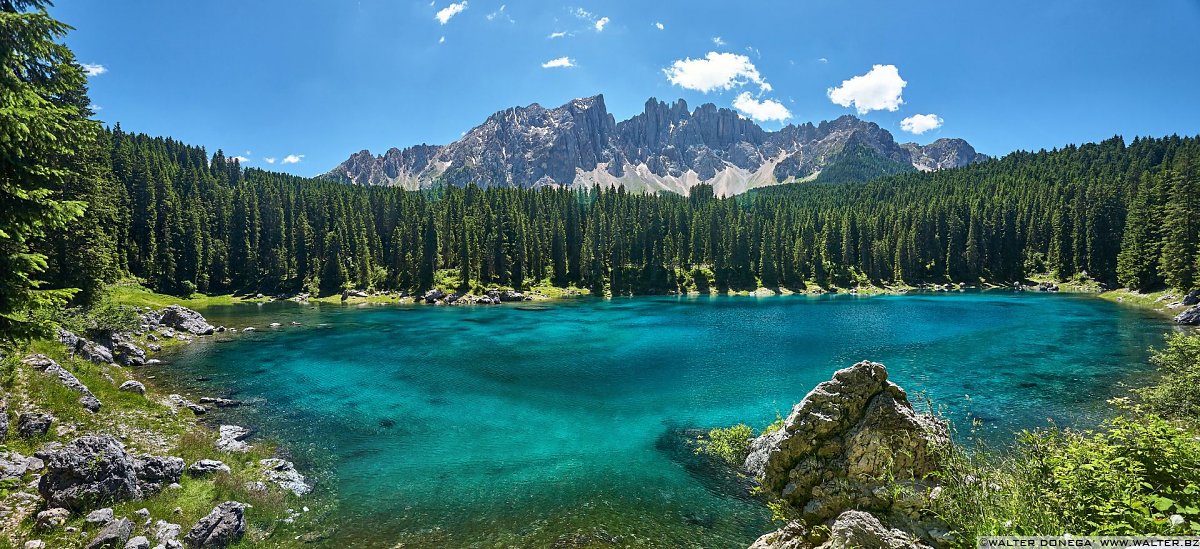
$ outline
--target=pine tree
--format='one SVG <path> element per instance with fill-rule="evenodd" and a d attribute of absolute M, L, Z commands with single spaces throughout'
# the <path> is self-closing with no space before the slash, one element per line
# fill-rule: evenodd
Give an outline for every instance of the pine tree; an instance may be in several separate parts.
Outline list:
<path fill-rule="evenodd" d="M 71 162 L 94 134 L 94 123 L 87 120 L 85 78 L 69 49 L 56 41 L 64 37 L 69 27 L 51 18 L 43 8 L 49 3 L 37 0 L 11 0 L 0 4 L 0 41 L 6 46 L 0 50 L 0 144 L 0 340 L 22 339 L 48 332 L 48 325 L 30 320 L 22 314 L 30 308 L 61 303 L 73 295 L 75 291 L 42 289 L 37 277 L 46 267 L 46 256 L 32 248 L 36 240 L 53 231 L 59 231 L 84 213 L 85 204 L 64 199 L 58 193 L 66 182 L 79 176 Z"/>

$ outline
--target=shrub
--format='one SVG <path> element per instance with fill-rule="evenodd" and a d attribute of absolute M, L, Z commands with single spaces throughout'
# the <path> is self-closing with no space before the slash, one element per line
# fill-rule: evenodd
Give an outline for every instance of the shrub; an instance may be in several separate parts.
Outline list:
<path fill-rule="evenodd" d="M 735 467 L 740 467 L 749 453 L 750 446 L 754 435 L 753 431 L 748 425 L 738 424 L 727 428 L 716 428 L 709 431 L 706 437 L 702 437 L 697 440 L 696 452 L 710 455 L 718 458 Z"/>
<path fill-rule="evenodd" d="M 1200 419 L 1200 336 L 1188 335 L 1177 333 L 1166 337 L 1166 349 L 1154 350 L 1151 359 L 1156 366 L 1161 377 L 1156 384 L 1138 391 L 1144 406 L 1154 413 L 1195 425 Z"/>

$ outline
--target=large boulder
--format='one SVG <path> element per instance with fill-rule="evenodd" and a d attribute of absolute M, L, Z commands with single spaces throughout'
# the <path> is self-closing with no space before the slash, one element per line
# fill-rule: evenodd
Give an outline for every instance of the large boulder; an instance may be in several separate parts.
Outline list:
<path fill-rule="evenodd" d="M 1186 306 L 1192 306 L 1200 304 L 1200 290 L 1193 290 L 1186 294 L 1182 300 L 1182 304 Z"/>
<path fill-rule="evenodd" d="M 193 310 L 177 305 L 172 305 L 162 310 L 158 320 L 159 324 L 196 335 L 211 335 L 215 329 L 201 314 Z"/>
<path fill-rule="evenodd" d="M 140 488 L 144 495 L 149 495 L 157 493 L 165 486 L 179 482 L 182 477 L 185 463 L 182 458 L 169 456 L 145 456 L 135 459 L 134 464 Z"/>
<path fill-rule="evenodd" d="M 245 514 L 246 504 L 232 501 L 226 501 L 215 508 L 205 517 L 200 520 L 187 534 L 184 539 L 188 546 L 198 548 L 224 548 L 240 540 L 246 529 Z"/>
<path fill-rule="evenodd" d="M 63 507 L 79 512 L 94 508 L 102 504 L 138 499 L 142 495 L 138 482 L 135 464 L 119 441 L 106 435 L 81 437 L 72 441 L 56 452 L 48 456 L 45 473 L 39 481 L 38 490 L 51 506 Z"/>
<path fill-rule="evenodd" d="M 114 358 L 117 363 L 126 366 L 140 366 L 146 364 L 146 352 L 128 337 L 122 334 L 117 333 L 110 336 L 110 342 Z"/>
<path fill-rule="evenodd" d="M 55 418 L 51 415 L 47 413 L 37 412 L 23 412 L 18 416 L 17 423 L 17 431 L 20 436 L 26 438 L 33 438 L 47 434 Z"/>
<path fill-rule="evenodd" d="M 86 547 L 86 549 L 123 549 L 133 530 L 133 523 L 125 517 L 120 519 L 109 522 L 105 527 L 101 529 Z"/>
<path fill-rule="evenodd" d="M 78 336 L 69 331 L 59 328 L 57 334 L 59 341 L 67 348 L 69 352 L 92 362 L 105 364 L 113 362 L 113 354 L 109 348 L 101 344 L 93 342 Z"/>
<path fill-rule="evenodd" d="M 72 374 L 60 366 L 57 362 L 42 354 L 34 354 L 23 359 L 23 363 L 35 369 L 57 377 L 61 384 L 81 394 L 79 401 L 88 411 L 95 413 L 100 409 L 101 403 L 89 389 Z"/>
<path fill-rule="evenodd" d="M 1174 317 L 1174 321 L 1178 324 L 1185 325 L 1200 325 L 1200 305 L 1196 305 L 1186 310 Z"/>
<path fill-rule="evenodd" d="M 888 381 L 884 365 L 865 361 L 836 372 L 831 380 L 821 383 L 793 408 L 781 429 L 754 439 L 744 468 L 758 480 L 766 493 L 797 511 L 801 519 L 798 528 L 811 532 L 816 526 L 831 526 L 848 511 L 862 511 L 869 516 L 907 523 L 919 520 L 938 465 L 937 448 L 950 442 L 945 424 L 931 416 L 915 413 L 903 389 Z M 851 515 L 845 518 L 862 525 L 861 517 Z M 793 547 L 775 543 L 764 547 Z"/>

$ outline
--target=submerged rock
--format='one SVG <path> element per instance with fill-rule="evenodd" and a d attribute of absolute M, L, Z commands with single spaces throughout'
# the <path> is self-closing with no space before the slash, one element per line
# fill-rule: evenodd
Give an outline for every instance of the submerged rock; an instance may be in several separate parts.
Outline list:
<path fill-rule="evenodd" d="M 188 409 L 198 416 L 207 413 L 207 408 L 191 401 L 178 394 L 170 394 L 167 399 L 177 408 L 184 408 Z"/>
<path fill-rule="evenodd" d="M 38 490 L 50 505 L 83 512 L 100 504 L 139 499 L 141 495 L 134 462 L 115 438 L 106 436 L 88 436 L 77 438 L 50 456 L 46 461 L 46 471 L 39 481 Z"/>
<path fill-rule="evenodd" d="M 167 326 L 196 335 L 211 335 L 216 330 L 201 314 L 193 310 L 177 305 L 172 305 L 162 310 L 159 322 L 163 325 Z"/>
<path fill-rule="evenodd" d="M 88 411 L 95 413 L 100 409 L 101 403 L 90 390 L 72 374 L 60 366 L 57 362 L 42 354 L 35 354 L 24 358 L 23 363 L 36 369 L 57 377 L 62 385 L 83 395 L 78 400 Z"/>
<path fill-rule="evenodd" d="M 820 384 L 792 409 L 782 428 L 754 439 L 744 467 L 759 480 L 765 492 L 797 510 L 802 520 L 760 540 L 754 547 L 919 547 L 914 541 L 891 545 L 899 539 L 913 540 L 915 536 L 882 525 L 887 521 L 907 524 L 920 518 L 938 464 L 935 448 L 950 441 L 945 424 L 930 416 L 915 413 L 903 389 L 888 381 L 884 365 L 865 361 L 835 373 L 832 380 Z M 833 526 L 829 529 L 813 530 L 820 525 Z M 844 527 L 839 539 L 838 522 Z"/>
<path fill-rule="evenodd" d="M 198 401 L 202 404 L 210 404 L 221 408 L 241 406 L 241 402 L 236 400 L 214 397 L 201 397 Z"/>
<path fill-rule="evenodd" d="M 240 540 L 245 533 L 246 527 L 244 512 L 246 508 L 245 504 L 232 501 L 226 501 L 215 508 L 192 528 L 185 537 L 185 541 L 189 546 L 199 548 L 224 548 Z"/>

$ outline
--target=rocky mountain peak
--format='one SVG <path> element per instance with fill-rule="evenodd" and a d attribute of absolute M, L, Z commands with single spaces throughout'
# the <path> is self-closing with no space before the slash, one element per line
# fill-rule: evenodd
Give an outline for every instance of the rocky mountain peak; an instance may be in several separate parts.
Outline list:
<path fill-rule="evenodd" d="M 940 139 L 929 145 L 897 144 L 887 129 L 849 115 L 817 124 L 788 125 L 778 131 L 767 131 L 733 110 L 706 103 L 691 110 L 683 99 L 668 103 L 652 97 L 646 101 L 643 112 L 619 123 L 607 110 L 603 94 L 571 100 L 561 106 L 548 109 L 536 103 L 498 111 L 449 146 L 420 145 L 403 149 L 392 148 L 380 157 L 360 150 L 326 175 L 356 185 L 396 185 L 415 190 L 441 182 L 458 185 L 474 183 L 484 186 L 560 186 L 621 185 L 635 191 L 671 191 L 686 194 L 691 185 L 712 183 L 719 194 L 735 194 L 759 186 L 817 178 L 825 168 L 840 161 L 847 151 L 866 152 L 892 167 L 888 173 L 914 169 L 927 170 L 961 166 L 986 159 L 961 139 Z"/>

